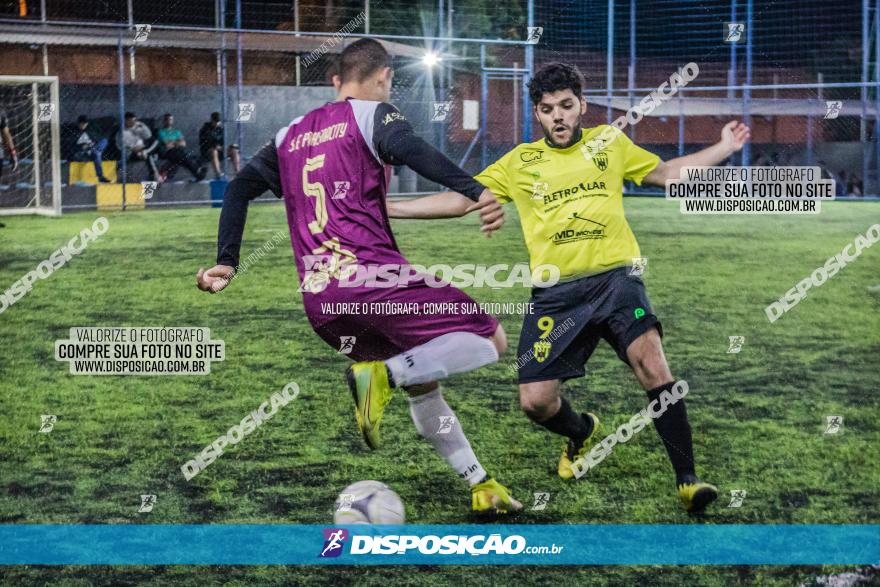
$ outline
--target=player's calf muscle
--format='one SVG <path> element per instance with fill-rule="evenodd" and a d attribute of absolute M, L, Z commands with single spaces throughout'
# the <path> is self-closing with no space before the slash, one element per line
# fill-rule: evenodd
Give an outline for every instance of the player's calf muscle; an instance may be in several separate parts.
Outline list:
<path fill-rule="evenodd" d="M 646 390 L 652 389 L 674 380 L 663 352 L 661 340 L 656 328 L 652 328 L 634 340 L 627 350 L 627 355 L 634 373 L 639 381 Z"/>
<path fill-rule="evenodd" d="M 501 325 L 499 324 L 496 330 L 491 339 L 500 358 L 507 350 L 507 340 L 506 333 Z"/>

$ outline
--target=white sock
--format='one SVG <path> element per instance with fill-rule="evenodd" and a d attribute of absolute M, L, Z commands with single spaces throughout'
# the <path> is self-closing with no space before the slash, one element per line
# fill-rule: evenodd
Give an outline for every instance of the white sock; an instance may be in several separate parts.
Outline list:
<path fill-rule="evenodd" d="M 410 398 L 410 412 L 416 428 L 421 435 L 428 440 L 454 470 L 473 487 L 487 475 L 474 453 L 455 414 L 444 399 L 439 388 L 430 393 Z"/>
<path fill-rule="evenodd" d="M 476 334 L 467 332 L 454 332 L 445 334 L 393 357 L 385 361 L 391 372 L 396 385 L 401 386 L 413 385 L 441 380 L 455 374 L 470 371 L 498 360 L 498 354 L 492 341 Z"/>

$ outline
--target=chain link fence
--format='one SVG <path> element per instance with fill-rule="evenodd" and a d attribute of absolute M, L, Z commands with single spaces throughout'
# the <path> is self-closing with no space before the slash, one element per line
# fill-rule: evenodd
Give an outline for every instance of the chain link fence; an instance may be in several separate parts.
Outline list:
<path fill-rule="evenodd" d="M 133 112 L 155 135 L 162 131 L 164 114 L 171 114 L 189 155 L 210 170 L 201 184 L 183 162 L 158 161 L 167 181 L 146 205 L 216 201 L 222 182 L 293 118 L 335 97 L 331 82 L 335 58 L 348 41 L 368 35 L 383 41 L 394 59 L 395 74 L 392 98 L 419 134 L 473 174 L 520 142 L 537 140 L 543 135 L 533 116 L 524 85 L 537 67 L 554 60 L 577 64 L 586 77 L 587 126 L 607 123 L 624 114 L 689 61 L 699 65 L 699 75 L 672 99 L 626 131 L 639 143 L 667 159 L 713 143 L 727 119 L 745 119 L 752 127 L 753 141 L 735 164 L 821 165 L 838 183 L 838 194 L 877 194 L 877 53 L 877 3 L 855 2 L 831 6 L 817 0 L 765 4 L 736 0 L 559 1 L 521 0 L 500 7 L 485 0 L 396 1 L 321 1 L 191 0 L 187 2 L 47 0 L 3 4 L 0 13 L 0 75 L 57 75 L 60 83 L 61 159 L 65 209 L 101 205 L 91 161 L 74 161 L 83 130 L 77 119 L 88 118 L 87 134 L 97 142 L 107 139 L 102 155 L 108 178 L 135 183 L 152 179 L 149 167 L 142 161 L 122 161 L 117 136 L 126 112 Z M 396 169 L 390 192 L 398 194 L 423 193 L 439 188 L 404 169 Z M 106 205 L 143 205 L 124 189 Z M 213 132 L 225 148 L 205 149 L 205 138 Z M 219 132 L 210 123 L 213 112 L 219 114 Z M 10 119 L 10 127 L 26 123 Z"/>

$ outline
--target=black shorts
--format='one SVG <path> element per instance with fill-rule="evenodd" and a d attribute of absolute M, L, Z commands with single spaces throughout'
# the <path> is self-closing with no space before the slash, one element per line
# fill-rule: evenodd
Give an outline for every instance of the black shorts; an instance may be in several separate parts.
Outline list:
<path fill-rule="evenodd" d="M 277 153 L 274 143 L 270 142 L 261 148 L 247 164 L 243 166 L 235 177 L 233 181 L 239 180 L 239 184 L 247 183 L 249 191 L 260 191 L 254 197 L 258 196 L 268 190 L 273 192 L 276 197 L 281 198 L 282 192 Z"/>
<path fill-rule="evenodd" d="M 623 267 L 545 288 L 533 288 L 531 301 L 535 312 L 525 315 L 519 342 L 517 366 L 519 383 L 553 380 L 564 380 L 585 376 L 585 365 L 602 337 L 612 346 L 622 360 L 629 364 L 625 351 L 635 339 L 655 326 L 662 337 L 662 328 L 658 318 L 653 314 L 641 276 L 629 275 L 630 267 Z"/>

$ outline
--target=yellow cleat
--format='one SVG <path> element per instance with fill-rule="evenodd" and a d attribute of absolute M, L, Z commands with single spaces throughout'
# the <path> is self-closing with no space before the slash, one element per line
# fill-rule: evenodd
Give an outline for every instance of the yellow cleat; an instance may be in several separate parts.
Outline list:
<path fill-rule="evenodd" d="M 563 479 L 570 479 L 575 477 L 572 467 L 572 463 L 578 459 L 586 455 L 591 449 L 595 438 L 597 437 L 600 430 L 600 422 L 597 416 L 591 413 L 583 414 L 583 417 L 592 419 L 593 425 L 591 433 L 584 441 L 581 446 L 577 446 L 572 440 L 567 441 L 563 446 L 561 455 L 558 466 L 558 475 Z"/>
<path fill-rule="evenodd" d="M 520 510 L 523 508 L 522 504 L 513 498 L 506 487 L 497 482 L 493 477 L 471 487 L 472 495 L 472 511 L 482 513 L 508 513 Z"/>
<path fill-rule="evenodd" d="M 684 483 L 677 486 L 678 494 L 682 501 L 686 509 L 690 513 L 700 513 L 711 503 L 716 500 L 718 496 L 718 492 L 716 487 L 712 485 L 693 478 L 693 482 Z"/>
<path fill-rule="evenodd" d="M 358 428 L 368 446 L 372 449 L 377 449 L 380 443 L 379 426 L 386 406 L 392 397 L 393 391 L 389 383 L 387 368 L 383 361 L 373 361 L 355 363 L 349 367 L 346 373 L 347 382 L 355 402 L 355 411 Z"/>

